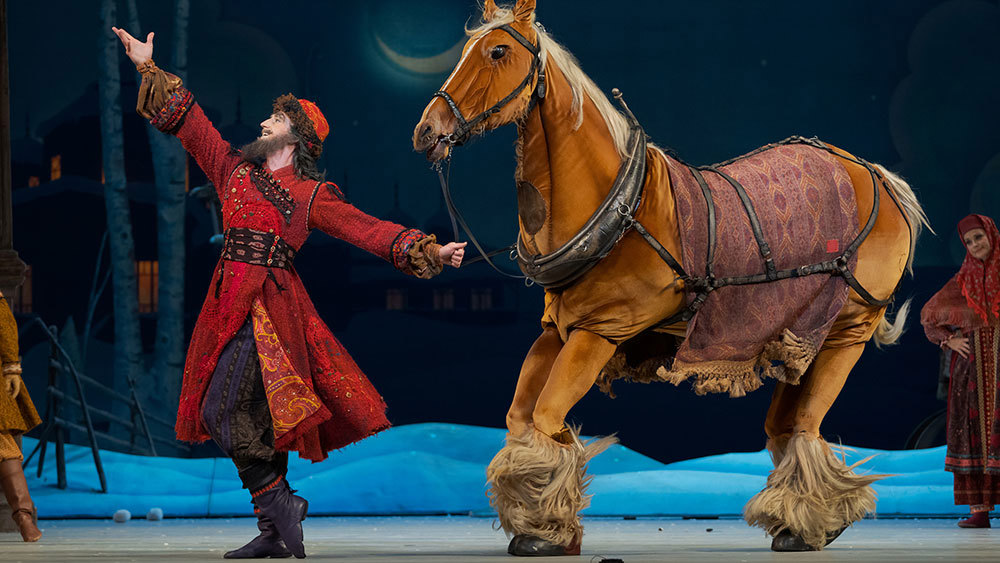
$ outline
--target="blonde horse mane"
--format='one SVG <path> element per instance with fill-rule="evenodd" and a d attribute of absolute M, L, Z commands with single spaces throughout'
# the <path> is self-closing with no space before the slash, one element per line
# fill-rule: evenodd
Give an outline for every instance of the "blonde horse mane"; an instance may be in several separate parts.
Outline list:
<path fill-rule="evenodd" d="M 572 106 L 576 119 L 573 129 L 578 130 L 582 125 L 584 116 L 582 110 L 583 96 L 589 97 L 603 118 L 608 128 L 619 156 L 625 158 L 629 127 L 626 120 L 588 75 L 584 73 L 575 57 L 554 39 L 541 26 L 535 25 L 535 17 L 533 13 L 531 22 L 537 33 L 543 70 L 551 62 L 564 74 L 571 88 L 573 97 Z M 510 24 L 515 21 L 513 13 L 510 9 L 502 8 L 497 10 L 493 18 L 476 27 L 466 27 L 466 34 L 470 37 L 481 35 L 505 24 Z"/>

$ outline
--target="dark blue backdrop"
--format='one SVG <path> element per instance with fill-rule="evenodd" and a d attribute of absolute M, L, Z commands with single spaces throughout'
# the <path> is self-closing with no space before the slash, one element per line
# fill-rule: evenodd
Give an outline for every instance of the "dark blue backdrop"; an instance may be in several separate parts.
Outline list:
<path fill-rule="evenodd" d="M 905 281 L 901 296 L 915 296 L 917 309 L 952 274 L 964 253 L 952 228 L 969 211 L 993 214 L 1000 209 L 1000 106 L 1000 6 L 983 0 L 913 0 L 828 2 L 709 0 L 699 2 L 538 0 L 538 20 L 572 51 L 601 88 L 620 87 L 652 138 L 698 164 L 719 161 L 793 134 L 816 136 L 902 173 L 917 191 L 940 236 L 926 235 L 919 243 L 916 278 Z M 479 15 L 474 2 L 463 0 L 333 2 L 193 1 L 189 30 L 189 86 L 222 126 L 237 135 L 252 136 L 275 96 L 290 91 L 318 102 L 332 126 L 322 163 L 358 206 L 379 216 L 402 211 L 419 226 L 441 225 L 438 188 L 424 158 L 410 150 L 410 134 L 425 104 L 450 71 L 435 62 L 463 39 L 462 24 Z M 416 312 L 379 311 L 377 305 L 320 309 L 388 400 L 394 423 L 436 420 L 501 426 L 521 358 L 537 333 L 542 291 L 506 285 L 506 317 L 437 317 Z M 61 125 L 98 110 L 79 102 L 97 75 L 98 7 L 90 2 L 9 2 L 13 137 L 44 140 Z M 694 396 L 685 388 L 619 385 L 617 401 L 591 394 L 571 414 L 590 433 L 620 432 L 625 444 L 664 460 L 761 446 L 769 389 L 739 400 Z M 899 347 L 865 354 L 828 418 L 824 433 L 849 443 L 884 448 L 901 448 L 914 425 L 944 404 L 936 399 L 937 351 L 923 339 L 915 314 Z M 513 130 L 498 131 L 460 151 L 452 170 L 457 202 L 473 225 L 495 246 L 507 245 L 515 233 Z M 166 67 L 172 45 L 172 2 L 138 1 L 143 33 L 156 30 L 157 59 Z M 298 265 L 319 304 L 327 280 L 351 278 L 339 291 L 354 291 L 368 282 L 332 263 L 310 262 L 306 252 Z M 414 364 L 403 359 L 414 338 L 457 347 L 458 358 Z M 55 244 L 60 231 L 42 223 L 19 225 L 15 210 L 16 246 Z M 37 263 L 59 258 L 36 251 L 29 259 Z M 187 296 L 195 306 L 205 286 Z M 485 281 L 488 272 L 466 274 Z M 391 280 L 391 270 L 373 275 Z"/>

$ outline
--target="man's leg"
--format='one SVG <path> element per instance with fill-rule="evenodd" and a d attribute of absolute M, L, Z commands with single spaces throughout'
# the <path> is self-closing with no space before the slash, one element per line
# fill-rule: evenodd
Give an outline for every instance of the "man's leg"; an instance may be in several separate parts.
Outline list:
<path fill-rule="evenodd" d="M 304 556 L 301 527 L 306 505 L 304 499 L 293 495 L 284 480 L 287 469 L 287 453 L 275 452 L 272 422 L 268 406 L 252 331 L 252 324 L 249 319 L 223 350 L 202 405 L 202 417 L 209 434 L 234 461 L 244 487 L 250 491 L 260 534 L 243 547 L 226 553 L 224 558 L 250 558 Z"/>
<path fill-rule="evenodd" d="M 246 380 L 250 383 L 241 389 L 236 408 L 231 416 L 235 430 L 233 437 L 233 458 L 244 486 L 250 491 L 255 509 L 259 509 L 259 523 L 269 522 L 289 551 L 298 558 L 305 557 L 301 521 L 305 518 L 309 503 L 303 498 L 293 494 L 285 477 L 287 470 L 287 455 L 274 450 L 274 430 L 255 347 L 253 367 L 248 365 Z"/>

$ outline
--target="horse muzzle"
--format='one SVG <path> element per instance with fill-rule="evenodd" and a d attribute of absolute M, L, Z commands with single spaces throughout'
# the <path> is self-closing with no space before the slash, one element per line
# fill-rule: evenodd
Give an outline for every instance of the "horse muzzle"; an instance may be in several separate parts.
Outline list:
<path fill-rule="evenodd" d="M 456 123 L 453 117 L 447 116 L 443 120 L 438 112 L 432 111 L 433 101 L 426 112 L 424 117 L 415 128 L 413 136 L 413 147 L 416 152 L 424 152 L 429 161 L 436 162 L 447 157 L 453 144 L 451 131 L 455 129 Z"/>

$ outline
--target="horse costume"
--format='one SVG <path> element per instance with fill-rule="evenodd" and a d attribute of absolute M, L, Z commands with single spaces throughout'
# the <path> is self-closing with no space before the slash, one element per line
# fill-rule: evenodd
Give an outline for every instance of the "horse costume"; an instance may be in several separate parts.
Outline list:
<path fill-rule="evenodd" d="M 926 218 L 908 184 L 884 169 L 818 140 L 794 137 L 717 166 L 695 167 L 651 143 L 623 101 L 619 112 L 580 68 L 572 56 L 535 23 L 535 0 L 520 0 L 509 10 L 485 1 L 482 26 L 471 30 L 459 64 L 425 109 L 413 137 L 414 148 L 438 163 L 470 137 L 512 122 L 518 126 L 516 181 L 520 232 L 514 249 L 523 274 L 546 288 L 542 330 L 523 363 L 507 419 L 507 442 L 488 467 L 491 503 L 512 540 L 507 551 L 515 555 L 578 555 L 583 531 L 578 512 L 588 505 L 586 462 L 615 441 L 608 438 L 585 443 L 564 422 L 569 409 L 596 383 L 608 392 L 613 379 L 679 382 L 692 379 L 697 393 L 726 392 L 735 397 L 758 388 L 765 376 L 779 380 L 764 427 L 775 465 L 765 487 L 745 507 L 745 519 L 773 535 L 772 550 L 818 550 L 875 507 L 872 476 L 857 476 L 820 437 L 819 426 L 869 339 L 885 345 L 898 339 L 909 307 L 903 305 L 893 324 L 885 319 L 886 308 L 912 258 L 914 242 Z"/>

